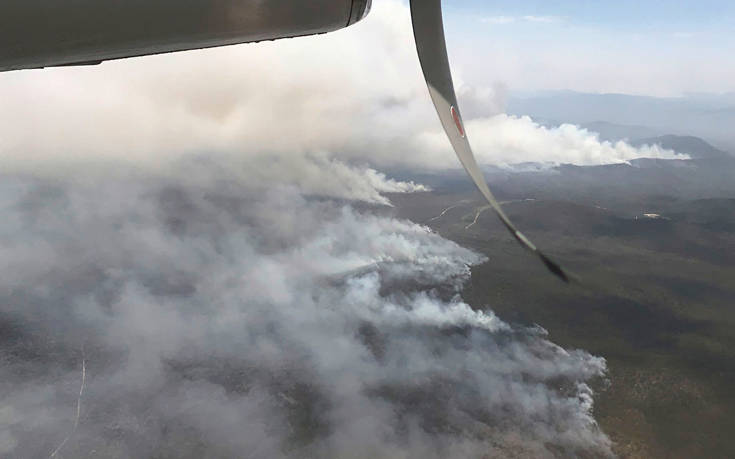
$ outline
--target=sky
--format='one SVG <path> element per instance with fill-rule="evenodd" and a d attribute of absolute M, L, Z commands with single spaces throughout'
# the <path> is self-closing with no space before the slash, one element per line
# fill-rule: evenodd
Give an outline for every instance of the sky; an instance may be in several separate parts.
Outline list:
<path fill-rule="evenodd" d="M 496 16 L 520 16 L 553 17 L 564 18 L 577 23 L 595 24 L 600 26 L 623 29 L 628 28 L 634 29 L 642 27 L 702 27 L 717 25 L 727 25 L 735 16 L 735 5 L 725 0 L 684 1 L 680 0 L 623 0 L 612 2 L 601 0 L 583 1 L 533 0 L 521 2 L 506 0 L 452 0 L 446 3 L 449 11 L 467 11 Z"/>
<path fill-rule="evenodd" d="M 726 1 L 628 1 L 613 2 L 595 1 L 533 1 L 527 2 L 455 0 L 446 4 L 448 39 L 454 63 L 464 69 L 464 77 L 473 83 L 491 80 L 506 84 L 514 91 L 569 90 L 588 92 L 613 92 L 642 95 L 679 96 L 689 92 L 721 93 L 735 91 L 735 65 L 730 55 L 735 43 L 735 6 Z"/>

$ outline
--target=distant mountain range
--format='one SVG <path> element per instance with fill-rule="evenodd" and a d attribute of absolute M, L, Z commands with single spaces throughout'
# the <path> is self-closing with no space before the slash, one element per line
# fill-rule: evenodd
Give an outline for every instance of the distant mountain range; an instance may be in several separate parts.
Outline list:
<path fill-rule="evenodd" d="M 607 94 L 582 94 L 570 92 L 556 92 L 532 96 L 510 97 L 507 113 L 518 115 L 528 115 L 545 127 L 556 127 L 563 123 L 573 123 L 598 134 L 603 142 L 624 140 L 635 146 L 655 145 L 691 156 L 689 160 L 637 159 L 625 164 L 589 166 L 522 164 L 512 170 L 490 166 L 482 167 L 499 200 L 533 198 L 572 200 L 589 205 L 604 202 L 619 209 L 661 207 L 660 196 L 669 200 L 732 199 L 735 194 L 735 147 L 735 96 L 727 95 L 721 97 L 697 95 L 673 99 Z M 463 193 L 474 189 L 461 170 L 419 174 L 394 170 L 391 174 L 402 180 L 415 180 L 442 192 Z M 700 131 L 717 132 L 720 139 L 731 135 L 733 149 L 728 151 L 723 141 L 716 146 L 708 141 L 712 138 L 696 135 L 697 125 Z M 692 119 L 698 120 L 691 127 L 685 122 Z M 704 129 L 706 118 L 712 122 Z"/>
<path fill-rule="evenodd" d="M 602 121 L 583 123 L 579 126 L 591 132 L 597 133 L 600 140 L 613 142 L 625 141 L 636 147 L 647 145 L 658 145 L 663 148 L 673 150 L 679 153 L 687 154 L 693 159 L 718 158 L 729 157 L 733 155 L 712 145 L 702 138 L 690 135 L 662 134 L 655 129 L 643 126 L 629 125 L 623 125 Z M 563 124 L 557 120 L 537 119 L 535 121 L 549 129 Z"/>
<path fill-rule="evenodd" d="M 658 145 L 663 148 L 673 150 L 680 153 L 687 154 L 693 159 L 703 159 L 726 158 L 731 156 L 726 152 L 716 148 L 699 137 L 689 136 L 669 135 L 636 139 L 630 142 L 633 146 L 652 145 Z"/>
<path fill-rule="evenodd" d="M 601 134 L 602 140 L 633 139 L 651 138 L 668 134 L 701 137 L 724 151 L 735 151 L 735 97 L 731 94 L 718 95 L 696 94 L 673 98 L 663 98 L 618 94 L 588 94 L 569 91 L 554 91 L 532 94 L 514 94 L 507 99 L 506 112 L 513 115 L 527 115 L 547 123 L 552 120 L 580 125 Z"/>
<path fill-rule="evenodd" d="M 641 144 L 655 144 L 691 155 L 691 160 L 641 159 L 632 160 L 627 164 L 617 164 L 590 166 L 560 165 L 556 167 L 534 167 L 530 164 L 512 170 L 490 166 L 482 167 L 492 188 L 500 200 L 514 200 L 528 198 L 572 200 L 589 205 L 600 203 L 620 209 L 628 208 L 635 203 L 634 207 L 644 208 L 651 204 L 654 209 L 662 196 L 675 200 L 728 199 L 735 197 L 735 157 L 715 148 L 698 137 L 666 135 L 632 141 Z M 414 180 L 429 186 L 441 193 L 464 193 L 475 189 L 460 169 L 435 173 L 416 174 L 412 173 L 392 174 L 403 180 Z"/>
<path fill-rule="evenodd" d="M 660 136 L 667 133 L 646 126 L 628 125 L 624 125 L 601 121 L 594 121 L 596 122 L 582 123 L 580 126 L 590 131 L 598 133 L 601 140 L 608 141 L 612 141 L 636 139 L 649 138 Z"/>

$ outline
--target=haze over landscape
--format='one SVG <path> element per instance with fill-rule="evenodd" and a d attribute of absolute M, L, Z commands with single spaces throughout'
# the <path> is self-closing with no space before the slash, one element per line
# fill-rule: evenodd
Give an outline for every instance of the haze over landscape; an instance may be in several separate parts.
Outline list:
<path fill-rule="evenodd" d="M 645 2 L 581 7 L 574 2 L 446 1 L 449 48 L 468 134 L 487 180 L 511 218 L 530 238 L 581 279 L 570 287 L 553 278 L 506 233 L 462 171 L 436 118 L 415 54 L 407 3 L 396 0 L 375 0 L 370 17 L 355 26 L 328 35 L 110 62 L 91 68 L 61 68 L 0 74 L 0 340 L 0 456 L 5 457 L 382 457 L 734 457 L 734 346 L 735 250 L 735 68 L 729 58 L 733 7 L 721 2 Z"/>

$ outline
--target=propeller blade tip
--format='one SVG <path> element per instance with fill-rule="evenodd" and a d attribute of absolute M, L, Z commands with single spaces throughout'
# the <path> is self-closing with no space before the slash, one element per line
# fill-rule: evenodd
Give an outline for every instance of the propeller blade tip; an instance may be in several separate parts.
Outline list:
<path fill-rule="evenodd" d="M 545 254 L 538 252 L 539 257 L 540 257 L 547 269 L 567 284 L 571 284 L 572 278 L 560 265 L 549 258 Z"/>

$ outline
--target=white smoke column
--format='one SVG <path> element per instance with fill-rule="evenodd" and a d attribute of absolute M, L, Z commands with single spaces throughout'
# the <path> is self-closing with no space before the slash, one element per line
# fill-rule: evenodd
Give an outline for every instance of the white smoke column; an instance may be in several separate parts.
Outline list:
<path fill-rule="evenodd" d="M 556 165 L 560 164 L 593 165 L 622 163 L 639 158 L 688 159 L 688 156 L 655 146 L 634 147 L 623 141 L 613 142 L 600 140 L 598 134 L 571 124 L 563 124 L 559 127 L 549 128 L 540 125 L 527 116 L 518 117 L 502 114 L 491 117 L 471 120 L 467 125 L 479 163 L 487 165 L 500 165 L 505 166 L 528 162 Z M 447 152 L 447 146 L 442 133 L 438 132 L 423 133 L 418 140 L 420 146 L 437 156 Z"/>

